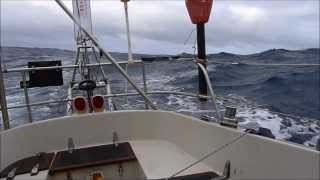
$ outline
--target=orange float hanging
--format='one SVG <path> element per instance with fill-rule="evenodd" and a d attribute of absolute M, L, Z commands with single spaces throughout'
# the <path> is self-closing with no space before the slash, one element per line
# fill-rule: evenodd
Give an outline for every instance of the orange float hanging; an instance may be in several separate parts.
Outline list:
<path fill-rule="evenodd" d="M 203 23 L 207 23 L 208 21 L 210 16 L 213 3 L 213 0 L 186 0 L 186 4 L 189 15 L 191 19 L 192 23 L 196 24 Z"/>

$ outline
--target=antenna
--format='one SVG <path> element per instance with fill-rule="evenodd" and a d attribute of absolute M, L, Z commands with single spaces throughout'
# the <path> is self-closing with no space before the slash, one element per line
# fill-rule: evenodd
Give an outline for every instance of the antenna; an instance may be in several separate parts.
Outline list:
<path fill-rule="evenodd" d="M 130 27 L 129 23 L 128 8 L 128 2 L 131 0 L 121 0 L 124 4 L 125 15 L 126 23 L 126 30 L 128 45 L 128 63 L 133 63 L 132 47 L 131 42 Z"/>
<path fill-rule="evenodd" d="M 128 64 L 126 64 L 125 71 L 126 69 L 126 73 L 128 73 L 128 67 L 130 63 L 131 65 L 134 61 L 133 62 L 132 48 L 131 43 L 130 28 L 129 24 L 128 7 L 128 2 L 131 0 L 121 0 L 124 4 L 125 17 L 126 21 L 126 30 L 128 46 Z M 126 80 L 125 85 L 125 92 L 128 93 L 128 84 Z M 128 103 L 128 97 L 126 97 L 126 103 Z"/>

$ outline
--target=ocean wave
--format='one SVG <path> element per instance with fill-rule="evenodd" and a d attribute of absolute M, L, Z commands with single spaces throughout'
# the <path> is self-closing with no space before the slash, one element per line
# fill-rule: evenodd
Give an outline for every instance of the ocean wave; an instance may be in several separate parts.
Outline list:
<path fill-rule="evenodd" d="M 286 51 L 272 51 L 264 53 L 262 56 L 256 55 L 240 56 L 223 53 L 218 56 L 209 56 L 208 72 L 215 91 L 219 98 L 218 105 L 223 110 L 225 106 L 233 105 L 238 108 L 237 116 L 243 129 L 262 127 L 270 129 L 277 139 L 289 141 L 314 147 L 320 135 L 320 121 L 309 118 L 320 118 L 319 85 L 319 75 L 320 71 L 318 67 L 263 67 L 251 66 L 242 62 L 274 62 L 278 61 L 285 62 L 305 63 L 304 58 L 309 57 L 308 62 L 314 62 L 319 56 L 314 55 L 315 51 L 290 52 Z M 197 66 L 192 62 L 173 62 L 165 63 L 159 63 L 145 64 L 149 91 L 156 90 L 193 92 L 197 94 L 198 86 L 198 73 Z M 54 49 L 5 48 L 3 55 L 8 68 L 25 66 L 28 61 L 36 61 L 58 59 L 63 59 L 63 64 L 73 64 L 74 52 Z M 212 117 L 216 116 L 211 102 L 200 104 L 197 98 L 171 95 L 167 96 L 157 95 L 152 97 L 153 101 L 162 109 L 180 112 L 199 117 L 198 111 L 206 111 L 206 115 Z M 19 73 L 6 75 L 7 97 L 8 105 L 12 106 L 25 103 L 23 91 L 18 84 L 22 79 Z M 51 100 L 62 98 L 61 94 L 66 94 L 67 83 L 61 87 L 39 88 L 30 89 L 29 92 L 32 102 Z M 65 103 L 32 108 L 34 120 L 41 120 L 60 116 L 65 114 Z M 129 97 L 127 101 L 122 98 L 113 98 L 119 108 L 127 109 L 144 109 L 143 99 L 139 97 Z M 112 92 L 117 93 L 123 92 L 125 81 L 114 68 L 105 68 L 108 76 L 112 83 Z M 9 111 L 11 122 L 14 127 L 28 122 L 26 107 Z M 132 65 L 129 69 L 129 73 L 142 89 L 141 68 L 137 65 Z M 224 62 L 225 59 L 235 64 L 212 63 L 217 61 Z M 129 92 L 134 92 L 133 87 L 129 86 Z M 63 74 L 70 78 L 72 73 Z M 267 59 L 270 54 L 274 57 L 269 60 Z M 123 53 L 118 56 L 125 57 Z"/>

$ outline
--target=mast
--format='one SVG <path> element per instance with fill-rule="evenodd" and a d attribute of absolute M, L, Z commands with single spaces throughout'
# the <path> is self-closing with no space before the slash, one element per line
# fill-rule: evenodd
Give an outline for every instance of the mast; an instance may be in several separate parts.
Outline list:
<path fill-rule="evenodd" d="M 130 27 L 129 23 L 128 6 L 128 2 L 131 0 L 122 0 L 120 1 L 124 3 L 125 18 L 126 22 L 126 32 L 127 36 L 128 50 L 128 62 L 125 67 L 126 73 L 128 73 L 128 69 L 130 63 L 131 64 L 134 62 L 133 59 L 132 47 L 131 42 Z M 128 83 L 129 82 L 125 81 L 125 92 L 128 93 Z M 124 98 L 126 99 L 126 103 L 128 103 L 128 97 Z"/>
<path fill-rule="evenodd" d="M 6 97 L 4 81 L 3 77 L 2 68 L 2 61 L 1 59 L 2 53 L 0 53 L 1 54 L 0 57 L 0 101 L 2 116 L 4 129 L 6 130 L 10 128 L 9 117 L 7 108 L 7 104 Z M 1 49 L 0 47 L 0 51 L 2 51 Z"/>
<path fill-rule="evenodd" d="M 121 0 L 124 4 L 125 15 L 126 23 L 126 32 L 127 36 L 128 48 L 128 59 L 129 63 L 132 63 L 133 62 L 132 47 L 131 42 L 130 27 L 129 23 L 128 8 L 128 2 L 131 0 Z"/>
<path fill-rule="evenodd" d="M 193 24 L 196 24 L 197 28 L 197 40 L 198 54 L 197 63 L 201 64 L 206 71 L 206 65 L 207 61 L 206 56 L 206 52 L 205 31 L 205 25 L 209 20 L 213 2 L 213 0 L 186 0 L 186 4 L 189 15 Z M 201 95 L 205 95 L 205 97 L 208 93 L 207 89 L 208 87 L 204 73 L 200 67 L 198 67 L 198 72 L 199 84 L 198 82 L 199 87 L 198 87 L 200 96 Z M 207 99 L 201 98 L 199 99 L 202 101 L 207 101 Z"/>
<path fill-rule="evenodd" d="M 202 64 L 205 69 L 207 68 L 206 57 L 206 53 L 205 34 L 205 27 L 204 23 L 198 23 L 197 26 L 197 39 L 198 59 L 198 63 Z M 199 81 L 198 85 L 199 90 L 199 94 L 203 95 L 207 95 L 208 94 L 207 89 L 208 86 L 206 81 L 205 76 L 203 72 L 199 66 L 198 69 L 198 73 Z M 201 101 L 206 101 L 208 100 L 204 98 L 200 98 Z"/>

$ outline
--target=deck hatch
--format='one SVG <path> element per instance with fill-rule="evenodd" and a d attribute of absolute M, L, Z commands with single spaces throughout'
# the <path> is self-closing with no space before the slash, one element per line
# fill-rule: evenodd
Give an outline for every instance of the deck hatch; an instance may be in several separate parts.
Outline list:
<path fill-rule="evenodd" d="M 78 149 L 73 150 L 71 154 L 69 151 L 64 151 L 58 152 L 50 169 L 49 173 L 52 175 L 57 172 L 67 171 L 101 165 L 104 165 L 129 161 L 136 160 L 136 156 L 132 150 L 130 144 L 126 142 L 127 143 L 120 143 L 117 147 L 112 144 L 110 145 L 105 145 L 86 148 Z"/>

